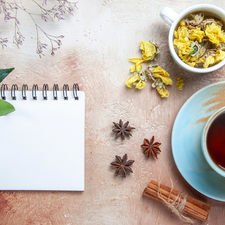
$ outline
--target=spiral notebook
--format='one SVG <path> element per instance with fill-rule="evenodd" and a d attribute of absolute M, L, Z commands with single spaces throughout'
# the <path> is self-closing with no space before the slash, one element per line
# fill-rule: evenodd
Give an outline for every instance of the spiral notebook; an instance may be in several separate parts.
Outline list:
<path fill-rule="evenodd" d="M 32 91 L 28 91 L 27 85 L 23 85 L 22 91 L 18 91 L 17 85 L 13 85 L 11 90 L 6 91 L 6 86 L 3 85 L 1 89 L 1 98 L 11 103 L 15 108 L 15 112 L 0 117 L 0 190 L 34 190 L 67 191 L 84 191 L 84 133 L 85 111 L 85 95 L 83 91 L 79 91 L 79 85 L 73 84 L 73 90 L 69 91 L 69 85 L 63 85 L 63 91 L 58 91 L 58 85 L 53 85 L 53 91 L 48 91 L 48 85 L 43 85 L 43 89 L 39 90 L 37 85 L 33 85 Z"/>

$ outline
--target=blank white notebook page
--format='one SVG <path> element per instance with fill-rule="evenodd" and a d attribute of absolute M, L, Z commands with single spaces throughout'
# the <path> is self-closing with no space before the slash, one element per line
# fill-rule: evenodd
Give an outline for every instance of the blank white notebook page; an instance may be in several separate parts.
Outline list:
<path fill-rule="evenodd" d="M 58 91 L 58 100 L 53 100 L 53 96 L 52 91 L 48 91 L 48 99 L 43 101 L 42 91 L 37 91 L 37 100 L 33 100 L 31 91 L 26 91 L 27 100 L 23 100 L 21 91 L 15 91 L 16 100 L 11 100 L 11 91 L 6 91 L 6 100 L 14 106 L 16 111 L 5 116 L 0 117 L 0 140 L 1 145 L 0 152 L 0 190 L 53 190 L 76 191 L 84 191 L 84 160 L 85 156 L 84 141 L 85 105 L 85 95 L 83 91 L 78 91 L 79 100 L 75 100 L 72 91 L 68 91 L 68 100 L 64 100 L 62 91 Z"/>

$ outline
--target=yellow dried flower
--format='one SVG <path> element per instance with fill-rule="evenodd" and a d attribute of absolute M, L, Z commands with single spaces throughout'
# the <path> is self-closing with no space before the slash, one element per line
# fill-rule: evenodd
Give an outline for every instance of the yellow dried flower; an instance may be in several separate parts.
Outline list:
<path fill-rule="evenodd" d="M 160 78 L 165 85 L 172 85 L 172 83 L 173 83 L 171 78 L 170 77 L 169 73 L 165 71 L 165 70 L 158 66 L 152 71 L 152 74 L 153 78 Z"/>
<path fill-rule="evenodd" d="M 204 14 L 196 14 L 191 16 L 191 18 L 186 18 L 180 21 L 178 29 L 174 33 L 175 38 L 173 42 L 175 50 L 182 61 L 189 65 L 193 67 L 200 67 L 207 68 L 216 64 L 220 62 L 225 59 L 225 52 L 224 48 L 225 44 L 225 33 L 222 29 L 223 23 L 214 18 L 204 18 Z"/>
<path fill-rule="evenodd" d="M 142 59 L 146 60 L 145 61 L 145 62 L 151 60 L 152 58 L 153 60 L 157 51 L 156 47 L 153 43 L 146 41 L 142 41 L 140 47 L 140 48 L 142 51 Z"/>
<path fill-rule="evenodd" d="M 179 57 L 183 57 L 183 55 L 190 55 L 193 50 L 194 49 L 190 47 L 190 46 L 192 42 L 190 41 L 189 40 L 186 36 L 185 38 L 181 39 L 174 39 L 174 43 L 173 41 L 175 47 L 177 47 L 178 51 Z"/>
<path fill-rule="evenodd" d="M 209 65 L 214 65 L 215 63 L 215 58 L 214 57 L 210 55 L 211 56 L 208 56 L 205 60 L 204 65 L 203 63 L 203 68 L 208 68 Z"/>
<path fill-rule="evenodd" d="M 169 92 L 165 89 L 157 87 L 158 88 L 156 88 L 158 92 L 162 98 L 167 97 L 169 97 Z"/>
<path fill-rule="evenodd" d="M 179 55 L 182 60 L 186 63 L 188 63 L 191 58 L 191 56 L 189 55 L 181 55 L 183 54 Z"/>
<path fill-rule="evenodd" d="M 217 25 L 214 23 L 210 24 L 212 25 L 207 25 L 206 28 L 205 33 L 208 38 L 209 38 L 210 42 L 214 43 L 218 46 L 220 42 L 225 42 L 225 35 L 222 31 L 221 28 L 221 26 Z"/>
<path fill-rule="evenodd" d="M 141 71 L 142 67 L 142 62 L 143 62 L 145 61 L 141 58 L 131 58 L 128 60 L 132 62 L 136 64 L 134 65 L 132 65 L 130 69 L 130 73 L 137 72 Z"/>
<path fill-rule="evenodd" d="M 196 65 L 194 65 L 198 67 L 199 62 L 200 63 L 204 63 L 205 61 L 204 57 L 200 57 L 202 58 L 199 58 L 195 61 Z"/>
<path fill-rule="evenodd" d="M 170 77 L 168 72 L 167 72 L 163 69 L 160 67 L 156 65 L 152 65 L 148 66 L 148 69 L 144 72 L 153 80 L 152 87 L 156 89 L 162 98 L 164 97 L 168 97 L 169 95 L 168 91 L 166 89 L 166 85 L 172 85 L 173 82 L 172 81 Z"/>
<path fill-rule="evenodd" d="M 195 67 L 196 66 L 196 62 L 186 62 L 187 64 L 193 67 Z"/>
<path fill-rule="evenodd" d="M 130 58 L 129 61 L 134 63 L 138 65 L 144 62 L 145 61 L 141 58 Z"/>
<path fill-rule="evenodd" d="M 142 71 L 142 63 L 151 60 L 153 60 L 159 52 L 159 50 L 158 45 L 152 42 L 142 41 L 140 47 L 140 48 L 142 51 L 142 58 L 131 58 L 128 60 L 132 62 L 135 64 L 131 66 L 130 71 L 131 73 L 135 73 L 135 75 L 129 78 L 128 79 L 126 82 L 127 87 L 131 88 L 134 86 L 139 89 L 143 89 L 145 87 L 147 78 L 145 72 Z"/>
<path fill-rule="evenodd" d="M 185 38 L 188 38 L 189 34 L 188 29 L 186 26 L 182 26 L 180 27 L 179 27 L 177 31 L 174 31 L 174 35 L 176 39 L 181 39 L 181 40 Z"/>
<path fill-rule="evenodd" d="M 141 71 L 142 67 L 142 64 L 136 64 L 132 65 L 130 69 L 130 73 L 138 72 Z"/>
<path fill-rule="evenodd" d="M 203 38 L 205 37 L 205 35 L 204 31 L 201 31 L 200 28 L 196 28 L 198 29 L 194 29 L 190 30 L 190 34 L 189 39 L 193 41 L 197 40 L 200 44 L 201 43 Z"/>
<path fill-rule="evenodd" d="M 145 80 L 142 80 L 139 74 L 137 74 L 129 78 L 128 79 L 126 82 L 127 87 L 132 88 L 132 85 L 136 87 L 134 88 L 140 89 L 144 88 L 146 84 Z"/>
<path fill-rule="evenodd" d="M 224 59 L 225 59 L 225 51 L 219 50 L 217 50 L 216 53 L 215 60 L 216 58 L 216 63 L 218 63 Z"/>
<path fill-rule="evenodd" d="M 146 86 L 146 82 L 141 80 L 136 84 L 136 88 L 141 89 L 142 89 Z"/>
<path fill-rule="evenodd" d="M 176 86 L 178 90 L 182 91 L 182 88 L 185 84 L 182 78 L 181 77 L 177 77 L 177 81 Z"/>
<path fill-rule="evenodd" d="M 216 55 L 209 55 L 205 60 L 203 66 L 204 68 L 208 68 L 208 66 L 213 65 L 220 62 L 225 59 L 225 52 L 221 50 L 217 50 L 215 54 Z"/>
<path fill-rule="evenodd" d="M 221 21 L 217 20 L 216 19 L 216 23 L 222 27 L 223 27 L 223 23 Z"/>
<path fill-rule="evenodd" d="M 185 26 L 186 24 L 184 20 L 181 20 L 179 24 L 181 25 L 179 26 Z"/>

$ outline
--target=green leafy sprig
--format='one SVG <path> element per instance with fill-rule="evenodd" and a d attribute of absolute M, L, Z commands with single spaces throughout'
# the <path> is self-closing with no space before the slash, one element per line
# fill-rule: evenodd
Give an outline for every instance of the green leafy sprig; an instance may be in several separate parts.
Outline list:
<path fill-rule="evenodd" d="M 6 115 L 14 111 L 15 111 L 15 109 L 13 105 L 8 102 L 4 100 L 0 99 L 0 116 Z M 0 84 L 8 75 L 8 74 L 14 70 L 14 68 L 10 68 L 8 69 L 0 69 Z"/>

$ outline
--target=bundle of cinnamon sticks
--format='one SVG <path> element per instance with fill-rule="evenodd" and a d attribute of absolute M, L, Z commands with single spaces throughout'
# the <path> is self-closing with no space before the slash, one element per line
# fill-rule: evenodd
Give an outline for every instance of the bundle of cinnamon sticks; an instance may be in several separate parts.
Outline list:
<path fill-rule="evenodd" d="M 177 196 L 178 196 L 180 192 L 176 190 L 171 190 L 171 188 L 165 185 L 161 184 L 160 185 L 160 191 L 159 189 L 158 182 L 151 180 L 151 181 L 148 186 L 144 189 L 143 194 L 144 195 L 160 202 L 163 202 L 162 198 L 167 201 L 170 203 L 174 203 L 175 206 L 181 203 L 183 199 L 182 194 L 181 196 L 178 200 Z M 188 196 L 185 204 L 183 210 L 185 213 L 193 217 L 202 221 L 206 221 L 211 206 L 210 205 L 203 202 L 192 197 Z M 159 195 L 158 195 L 158 191 L 159 193 Z M 160 196 L 161 198 L 158 197 Z"/>

